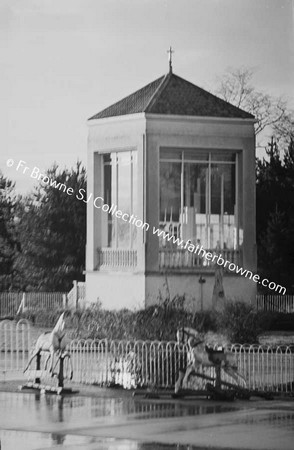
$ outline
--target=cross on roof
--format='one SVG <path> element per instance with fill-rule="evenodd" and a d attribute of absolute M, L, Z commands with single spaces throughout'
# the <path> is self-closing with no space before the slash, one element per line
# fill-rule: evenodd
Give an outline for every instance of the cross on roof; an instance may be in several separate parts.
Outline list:
<path fill-rule="evenodd" d="M 174 51 L 170 45 L 169 51 L 168 49 L 167 52 L 169 54 L 168 59 L 169 57 L 169 71 L 172 72 L 172 53 L 174 53 Z"/>

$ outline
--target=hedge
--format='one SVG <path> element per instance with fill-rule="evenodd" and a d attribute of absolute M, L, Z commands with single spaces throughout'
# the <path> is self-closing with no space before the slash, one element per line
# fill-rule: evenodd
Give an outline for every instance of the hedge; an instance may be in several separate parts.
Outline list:
<path fill-rule="evenodd" d="M 66 311 L 66 327 L 72 330 L 72 337 L 87 339 L 100 339 L 104 338 L 113 339 L 142 340 L 175 340 L 177 329 L 184 326 L 195 328 L 201 332 L 212 331 L 226 336 L 230 342 L 247 343 L 255 343 L 259 334 L 265 331 L 277 330 L 294 331 L 294 314 L 285 314 L 281 313 L 256 311 L 252 306 L 240 301 L 227 301 L 224 307 L 221 311 L 206 310 L 194 313 L 170 305 L 153 306 L 137 311 L 132 311 L 125 309 L 116 311 L 104 310 L 98 305 L 84 310 Z M 52 329 L 63 310 L 48 311 L 40 309 L 34 312 L 25 312 L 18 317 L 27 318 L 35 324 Z"/>

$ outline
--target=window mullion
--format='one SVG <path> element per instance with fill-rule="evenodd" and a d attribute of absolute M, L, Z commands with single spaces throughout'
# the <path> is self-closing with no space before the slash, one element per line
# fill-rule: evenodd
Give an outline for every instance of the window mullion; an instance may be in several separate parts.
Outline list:
<path fill-rule="evenodd" d="M 239 157 L 238 153 L 236 153 L 235 160 L 235 217 L 236 237 L 236 250 L 239 250 Z"/>
<path fill-rule="evenodd" d="M 118 164 L 118 155 L 119 154 L 115 153 L 115 180 L 116 184 L 115 193 L 115 200 L 114 205 L 115 203 L 118 207 L 119 209 L 118 200 L 118 173 L 119 169 Z M 117 219 L 115 215 L 114 214 L 114 219 L 115 237 L 115 248 L 118 248 L 118 228 Z"/>
<path fill-rule="evenodd" d="M 221 249 L 223 249 L 224 245 L 224 173 L 221 173 L 221 215 L 220 232 L 221 236 L 220 237 L 220 241 Z"/>
<path fill-rule="evenodd" d="M 133 152 L 130 152 L 130 176 L 131 180 L 130 186 L 131 190 L 131 194 L 130 196 L 131 200 L 130 211 L 132 215 L 134 212 L 133 208 L 134 204 L 133 199 Z M 133 246 L 133 242 L 132 227 L 131 223 L 129 224 L 130 230 L 130 248 L 134 247 Z"/>
<path fill-rule="evenodd" d="M 183 234 L 183 223 L 184 205 L 184 152 L 182 152 L 181 165 L 181 202 L 180 221 L 180 236 L 178 237 L 182 238 Z"/>
<path fill-rule="evenodd" d="M 208 222 L 207 226 L 208 232 L 208 237 L 207 242 L 209 250 L 211 247 L 211 203 L 211 153 L 209 153 L 208 172 Z"/>

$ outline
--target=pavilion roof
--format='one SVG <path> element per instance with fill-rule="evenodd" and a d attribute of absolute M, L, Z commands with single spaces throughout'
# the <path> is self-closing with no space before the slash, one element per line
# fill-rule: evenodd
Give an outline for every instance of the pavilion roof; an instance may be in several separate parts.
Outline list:
<path fill-rule="evenodd" d="M 150 83 L 128 96 L 92 116 L 89 120 L 99 119 L 145 112 L 155 114 L 212 117 L 229 118 L 254 119 L 253 115 L 221 99 L 207 91 L 176 75 L 171 71 L 166 75 L 161 77 Z"/>

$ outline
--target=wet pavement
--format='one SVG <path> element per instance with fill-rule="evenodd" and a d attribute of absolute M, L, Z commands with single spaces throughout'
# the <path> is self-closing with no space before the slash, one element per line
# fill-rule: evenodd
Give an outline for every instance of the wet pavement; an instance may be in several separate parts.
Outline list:
<path fill-rule="evenodd" d="M 1 450 L 21 450 L 62 449 L 143 450 L 158 450 L 175 449 L 179 450 L 206 449 L 261 449 L 272 450 L 293 449 L 294 433 L 294 401 L 269 401 L 255 400 L 226 403 L 215 402 L 204 399 L 186 400 L 147 400 L 140 397 L 133 398 L 130 392 L 89 387 L 82 390 L 81 395 L 62 397 L 54 395 L 42 395 L 38 393 L 10 392 L 0 392 L 0 432 Z"/>

